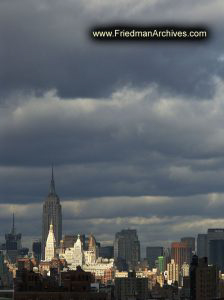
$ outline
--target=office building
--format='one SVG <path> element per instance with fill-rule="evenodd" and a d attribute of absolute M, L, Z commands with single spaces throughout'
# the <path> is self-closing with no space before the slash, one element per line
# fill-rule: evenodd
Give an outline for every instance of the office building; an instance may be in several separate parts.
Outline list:
<path fill-rule="evenodd" d="M 44 254 L 46 243 L 47 238 L 50 226 L 51 222 L 52 224 L 56 242 L 56 247 L 59 247 L 61 239 L 62 239 L 62 216 L 60 200 L 57 194 L 56 194 L 54 177 L 53 168 L 52 169 L 52 173 L 50 187 L 49 193 L 43 205 L 42 226 L 42 257 L 44 260 Z"/>
<path fill-rule="evenodd" d="M 210 260 L 210 264 L 218 266 L 217 267 L 219 272 L 220 270 L 223 274 L 224 272 L 224 240 L 210 240 L 209 246 Z"/>
<path fill-rule="evenodd" d="M 138 239 L 137 231 L 136 230 L 126 229 L 128 230 L 123 230 L 120 232 L 116 233 L 115 237 L 114 246 L 114 256 L 115 260 L 117 260 L 121 259 L 125 260 L 129 267 L 129 270 L 133 270 L 140 260 L 140 243 Z"/>
<path fill-rule="evenodd" d="M 207 234 L 198 234 L 197 241 L 197 255 L 199 258 L 208 257 L 207 244 Z"/>
<path fill-rule="evenodd" d="M 159 246 L 150 247 L 152 246 L 146 248 L 146 256 L 148 263 L 150 271 L 151 270 L 156 267 L 156 260 L 157 260 L 159 256 L 163 256 L 164 254 L 164 248 Z"/>
<path fill-rule="evenodd" d="M 184 263 L 190 264 L 192 256 L 192 251 L 190 247 L 186 244 L 181 242 L 173 242 L 171 245 L 171 259 L 174 259 L 175 263 L 178 264 L 178 265 L 180 269 L 183 264 Z"/>
<path fill-rule="evenodd" d="M 208 263 L 211 264 L 211 260 L 210 247 L 210 241 L 215 240 L 224 240 L 224 229 L 222 228 L 211 228 L 213 229 L 208 229 L 207 236 L 207 245 L 208 259 Z"/>

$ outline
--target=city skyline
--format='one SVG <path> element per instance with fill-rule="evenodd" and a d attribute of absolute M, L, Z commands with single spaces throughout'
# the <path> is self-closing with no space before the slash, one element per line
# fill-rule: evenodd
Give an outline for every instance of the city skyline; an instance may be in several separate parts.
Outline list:
<path fill-rule="evenodd" d="M 11 213 L 15 212 L 17 228 L 23 235 L 23 243 L 41 236 L 41 226 L 42 204 L 48 190 L 50 164 L 53 160 L 57 179 L 57 190 L 63 209 L 63 233 L 93 233 L 103 244 L 111 244 L 115 233 L 125 228 L 132 228 L 137 230 L 142 247 L 150 245 L 168 245 L 184 236 L 191 236 L 195 233 L 205 233 L 208 228 L 224 228 L 224 102 L 223 93 L 224 87 L 223 18 L 224 4 L 222 0 L 200 0 L 194 1 L 166 0 L 137 1 L 131 0 L 94 0 L 89 3 L 81 0 L 47 1 L 14 0 L 0 2 L 0 86 L 0 237 L 10 230 Z M 173 24 L 191 26 L 202 25 L 210 31 L 210 37 L 207 41 L 115 42 L 96 42 L 89 37 L 89 30 L 94 26 L 121 24 L 140 25 Z"/>

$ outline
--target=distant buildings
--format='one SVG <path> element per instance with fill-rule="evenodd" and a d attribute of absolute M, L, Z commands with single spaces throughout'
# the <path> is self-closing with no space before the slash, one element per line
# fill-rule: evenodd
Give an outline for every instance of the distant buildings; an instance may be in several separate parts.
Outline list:
<path fill-rule="evenodd" d="M 44 299 L 48 300 L 52 299 L 57 300 L 99 300 L 108 300 L 106 293 L 97 293 L 91 291 L 91 273 L 85 272 L 79 267 L 76 271 L 72 271 L 62 272 L 60 274 L 52 272 L 52 276 L 44 276 L 39 273 L 31 271 L 24 269 L 18 270 L 15 282 L 14 300 L 31 300 Z"/>
<path fill-rule="evenodd" d="M 64 258 L 67 262 L 68 268 L 72 270 L 76 270 L 78 266 L 81 266 L 84 271 L 90 272 L 94 274 L 95 278 L 102 282 L 103 281 L 108 280 L 112 281 L 110 277 L 113 272 L 114 264 L 114 259 L 108 259 L 99 257 L 98 246 L 94 236 L 91 233 L 88 240 L 88 246 L 87 250 L 84 250 L 82 241 L 79 235 L 73 247 L 68 248 L 64 249 L 64 251 L 59 253 L 59 258 Z"/>
<path fill-rule="evenodd" d="M 146 257 L 148 261 L 149 266 L 149 270 L 150 268 L 152 271 L 153 267 L 154 269 L 156 265 L 155 263 L 159 256 L 163 256 L 164 254 L 164 248 L 159 246 L 156 246 L 152 247 L 147 247 L 146 250 Z"/>
<path fill-rule="evenodd" d="M 54 180 L 53 167 L 52 169 L 52 173 L 50 187 L 49 193 L 43 205 L 42 226 L 42 259 L 44 259 L 45 250 L 46 242 L 50 226 L 51 222 L 52 224 L 56 242 L 56 246 L 59 247 L 61 239 L 62 239 L 62 214 L 60 200 L 55 190 L 55 184 Z"/>
<path fill-rule="evenodd" d="M 134 268 L 140 260 L 140 243 L 138 239 L 137 231 L 132 229 L 126 229 L 128 230 L 123 230 L 117 233 L 116 233 L 115 237 L 114 246 L 114 256 L 115 260 L 123 259 L 128 265 L 130 270 Z"/>
<path fill-rule="evenodd" d="M 5 234 L 5 242 L 6 254 L 8 259 L 11 263 L 15 263 L 20 251 L 22 247 L 21 242 L 21 238 L 22 236 L 19 232 L 17 235 L 15 226 L 14 213 L 13 215 L 13 220 L 11 232 L 7 234 Z"/>

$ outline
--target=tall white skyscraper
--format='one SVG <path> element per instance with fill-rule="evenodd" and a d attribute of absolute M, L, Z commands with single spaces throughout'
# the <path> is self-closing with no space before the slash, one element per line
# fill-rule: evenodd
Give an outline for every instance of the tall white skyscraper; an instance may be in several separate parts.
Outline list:
<path fill-rule="evenodd" d="M 61 239 L 62 239 L 62 211 L 59 197 L 56 193 L 55 188 L 54 176 L 53 167 L 52 168 L 52 173 L 50 185 L 49 193 L 43 205 L 42 226 L 42 259 L 45 259 L 45 248 L 49 230 L 51 223 L 52 223 L 56 243 L 56 247 L 59 247 Z"/>

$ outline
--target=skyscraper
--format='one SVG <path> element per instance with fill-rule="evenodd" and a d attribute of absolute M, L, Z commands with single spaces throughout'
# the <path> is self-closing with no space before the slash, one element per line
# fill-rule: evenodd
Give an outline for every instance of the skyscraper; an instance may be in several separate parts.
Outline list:
<path fill-rule="evenodd" d="M 224 228 L 210 228 L 212 229 L 208 229 L 207 236 L 207 245 L 208 259 L 208 263 L 211 264 L 210 246 L 211 241 L 214 240 L 224 240 Z M 214 248 L 214 243 L 213 245 L 213 250 Z"/>
<path fill-rule="evenodd" d="M 171 245 L 171 258 L 174 259 L 175 263 L 179 265 L 179 271 L 184 262 L 188 264 L 190 264 L 192 256 L 192 250 L 186 243 L 178 242 L 173 242 Z"/>
<path fill-rule="evenodd" d="M 131 269 L 137 264 L 140 259 L 140 243 L 138 239 L 137 231 L 136 230 L 126 229 L 128 230 L 123 230 L 120 232 L 116 233 L 115 237 L 114 246 L 114 256 L 115 260 L 117 260 L 121 259 L 125 260 L 129 267 L 129 269 Z"/>
<path fill-rule="evenodd" d="M 62 216 L 60 200 L 57 194 L 56 194 L 54 178 L 53 167 L 52 168 L 52 173 L 50 185 L 49 193 L 43 205 L 42 226 L 42 259 L 44 259 L 44 254 L 46 243 L 47 238 L 50 226 L 51 222 L 52 224 L 56 242 L 56 247 L 59 247 L 60 241 L 62 238 Z"/>

